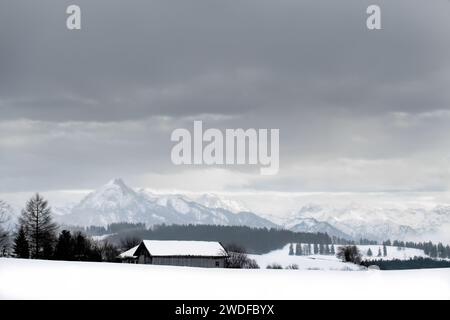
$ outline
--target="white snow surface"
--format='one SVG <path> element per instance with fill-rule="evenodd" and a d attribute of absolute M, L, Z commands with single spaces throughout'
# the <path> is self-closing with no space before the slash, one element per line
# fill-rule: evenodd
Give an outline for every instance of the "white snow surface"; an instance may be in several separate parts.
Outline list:
<path fill-rule="evenodd" d="M 144 245 L 152 256 L 207 256 L 211 257 L 218 256 L 224 256 L 226 251 L 219 242 L 205 241 L 177 241 L 169 240 L 171 241 L 161 240 L 143 240 Z"/>
<path fill-rule="evenodd" d="M 168 299 L 235 299 L 239 300 L 252 299 L 421 299 L 437 299 L 446 300 L 450 299 L 450 269 L 417 270 L 407 271 L 372 271 L 352 272 L 330 271 L 274 270 L 203 269 L 195 268 L 124 264 L 30 260 L 0 258 L 0 299 L 153 299 L 157 300 Z"/>
<path fill-rule="evenodd" d="M 406 260 L 416 257 L 424 257 L 424 258 L 428 257 L 423 250 L 419 249 L 409 248 L 400 248 L 393 246 L 386 246 L 387 252 L 387 257 L 378 257 L 378 252 L 379 248 L 383 253 L 383 245 L 357 245 L 364 259 L 369 260 L 376 260 L 380 259 L 385 260 L 395 260 L 393 259 Z M 373 252 L 373 256 L 371 257 L 367 255 L 369 248 Z"/>
<path fill-rule="evenodd" d="M 114 233 L 110 233 L 112 234 L 107 234 L 99 235 L 91 236 L 94 241 L 103 241 L 107 239 L 108 237 L 113 236 L 116 234 Z"/>
<path fill-rule="evenodd" d="M 289 255 L 289 244 L 282 249 L 275 250 L 266 254 L 260 255 L 249 255 L 249 257 L 255 260 L 261 268 L 266 268 L 267 266 L 275 263 L 280 265 L 284 268 L 296 264 L 300 270 L 327 270 L 338 271 L 361 270 L 361 267 L 351 263 L 343 263 L 335 255 L 315 255 L 301 256 Z M 374 260 L 378 259 L 387 260 L 391 260 L 396 259 L 405 260 L 416 257 L 427 257 L 423 251 L 418 249 L 402 248 L 400 251 L 397 247 L 389 246 L 387 248 L 387 257 L 378 257 L 378 249 L 383 250 L 383 246 L 375 245 L 357 245 L 360 251 L 364 260 Z M 373 253 L 372 257 L 367 256 L 368 249 L 370 248 Z M 339 246 L 335 246 L 336 250 L 340 247 Z"/>

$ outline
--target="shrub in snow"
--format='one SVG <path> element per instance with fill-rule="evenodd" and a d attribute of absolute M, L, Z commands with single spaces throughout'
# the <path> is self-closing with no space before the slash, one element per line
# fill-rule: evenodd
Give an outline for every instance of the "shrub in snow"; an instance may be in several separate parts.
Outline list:
<path fill-rule="evenodd" d="M 345 262 L 351 262 L 356 264 L 360 264 L 361 262 L 361 255 L 359 250 L 357 246 L 343 246 L 339 248 L 336 256 L 342 261 Z"/>
<path fill-rule="evenodd" d="M 373 270 L 377 271 L 381 270 L 379 266 L 377 265 L 371 265 L 366 268 L 369 270 Z"/>
<path fill-rule="evenodd" d="M 257 262 L 255 261 L 257 260 L 252 259 L 248 259 L 246 263 L 245 263 L 243 268 L 246 269 L 260 269 L 260 268 Z"/>
<path fill-rule="evenodd" d="M 300 267 L 296 264 L 291 264 L 287 266 L 286 269 L 293 270 L 298 270 L 299 268 Z"/>
<path fill-rule="evenodd" d="M 273 263 L 269 265 L 265 268 L 270 269 L 283 269 L 283 268 L 280 264 L 276 263 Z"/>
<path fill-rule="evenodd" d="M 226 268 L 243 269 L 259 269 L 259 266 L 255 260 L 249 258 L 246 253 L 244 248 L 236 245 L 230 245 L 225 248 L 228 254 L 228 258 L 226 260 Z"/>
<path fill-rule="evenodd" d="M 353 269 L 347 266 L 346 266 L 342 268 L 341 267 L 341 271 L 353 271 Z"/>

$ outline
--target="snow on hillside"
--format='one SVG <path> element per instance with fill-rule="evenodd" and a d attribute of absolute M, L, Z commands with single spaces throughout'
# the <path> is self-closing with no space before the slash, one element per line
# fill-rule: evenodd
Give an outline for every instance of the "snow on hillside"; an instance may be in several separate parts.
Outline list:
<path fill-rule="evenodd" d="M 400 248 L 393 246 L 386 246 L 387 252 L 387 257 L 378 257 L 378 251 L 380 248 L 383 253 L 383 246 L 377 245 L 357 245 L 364 259 L 371 260 L 383 259 L 381 260 L 395 260 L 393 259 L 406 260 L 416 257 L 428 257 L 423 250 L 419 249 L 409 248 Z M 370 249 L 374 255 L 371 257 L 367 256 L 368 250 Z"/>
<path fill-rule="evenodd" d="M 360 271 L 365 269 L 352 263 L 343 263 L 333 256 L 318 255 L 304 256 L 289 256 L 285 250 L 277 250 L 264 255 L 249 255 L 250 258 L 255 259 L 258 264 L 261 268 L 266 268 L 267 266 L 275 263 L 280 265 L 284 268 L 294 264 L 298 266 L 299 270 L 317 270 L 340 271 Z"/>
<path fill-rule="evenodd" d="M 143 265 L 53 261 L 10 259 L 0 258 L 0 299 L 214 299 L 268 299 L 444 299 L 450 299 L 450 269 L 417 270 L 409 271 L 375 271 L 353 272 L 329 271 L 267 270 L 208 269 Z"/>
<path fill-rule="evenodd" d="M 289 255 L 289 244 L 282 249 L 277 250 L 261 255 L 248 255 L 253 259 L 255 259 L 261 268 L 265 268 L 269 265 L 275 263 L 279 264 L 284 267 L 294 264 L 298 265 L 300 270 L 353 270 L 361 270 L 360 267 L 350 263 L 342 263 L 336 256 L 330 255 L 323 255 L 295 256 Z M 357 245 L 364 259 L 371 260 L 376 259 L 391 260 L 395 259 L 406 260 L 410 258 L 419 257 L 426 257 L 425 253 L 421 250 L 417 249 L 403 248 L 399 251 L 397 247 L 387 246 L 387 257 L 377 257 L 379 248 L 383 250 L 382 246 L 372 245 L 374 246 L 364 245 Z M 368 257 L 367 254 L 369 247 L 373 253 L 373 257 Z"/>

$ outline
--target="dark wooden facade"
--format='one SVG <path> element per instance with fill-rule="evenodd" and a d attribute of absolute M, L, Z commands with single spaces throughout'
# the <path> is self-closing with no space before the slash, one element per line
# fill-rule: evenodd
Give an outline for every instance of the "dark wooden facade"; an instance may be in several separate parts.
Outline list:
<path fill-rule="evenodd" d="M 217 256 L 195 256 L 181 255 L 169 256 L 171 255 L 163 256 L 165 255 L 152 256 L 148 251 L 144 243 L 141 243 L 137 249 L 135 253 L 136 259 L 128 262 L 132 263 L 145 264 L 160 265 L 181 266 L 192 267 L 215 268 L 224 268 L 225 266 L 226 259 L 228 256 L 225 249 L 223 255 Z"/>

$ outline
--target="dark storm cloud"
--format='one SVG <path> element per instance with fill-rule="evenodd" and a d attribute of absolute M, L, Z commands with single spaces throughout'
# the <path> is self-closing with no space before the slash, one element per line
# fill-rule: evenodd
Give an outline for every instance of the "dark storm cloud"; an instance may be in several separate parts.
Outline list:
<path fill-rule="evenodd" d="M 281 128 L 282 173 L 273 182 L 274 188 L 294 189 L 304 187 L 339 189 L 339 181 L 356 162 L 363 167 L 344 189 L 377 188 L 446 187 L 448 147 L 450 96 L 447 86 L 450 82 L 450 3 L 446 1 L 381 1 L 383 30 L 370 33 L 365 26 L 365 10 L 372 1 L 340 1 L 248 0 L 238 1 L 210 0 L 175 1 L 76 1 L 82 7 L 82 31 L 68 31 L 65 27 L 65 9 L 72 1 L 19 1 L 0 3 L 0 129 L 1 163 L 2 190 L 84 187 L 116 175 L 135 177 L 147 172 L 176 173 L 169 160 L 171 130 L 179 126 L 190 126 L 193 119 L 203 117 L 209 126 L 224 128 L 246 127 Z M 390 175 L 398 171 L 399 158 L 418 170 L 417 183 L 390 181 Z M 428 182 L 424 167 L 442 168 L 441 178 Z M 312 162 L 322 164 L 312 177 L 294 166 L 308 167 Z M 376 166 L 373 172 L 386 171 L 386 183 L 367 172 L 372 164 Z M 264 187 L 272 183 L 264 179 Z"/>

